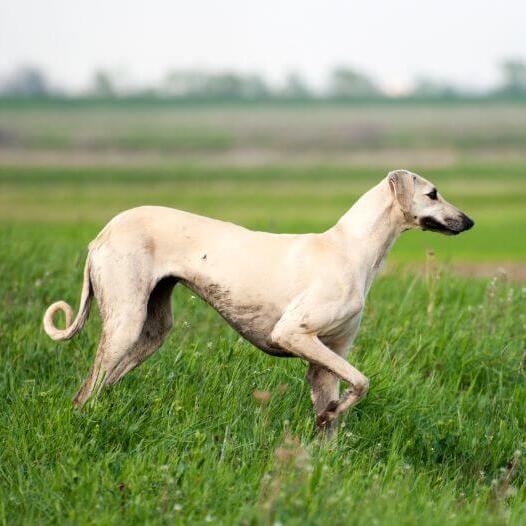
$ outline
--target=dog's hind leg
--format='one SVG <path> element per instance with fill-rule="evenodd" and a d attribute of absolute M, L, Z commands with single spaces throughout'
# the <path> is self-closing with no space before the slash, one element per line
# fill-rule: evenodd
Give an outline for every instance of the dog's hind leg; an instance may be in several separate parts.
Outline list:
<path fill-rule="evenodd" d="M 101 389 L 140 339 L 147 316 L 147 306 L 151 289 L 152 261 L 146 250 L 138 250 L 132 254 L 126 253 L 120 247 L 116 248 L 108 242 L 94 248 L 90 254 L 91 280 L 101 316 L 103 328 L 95 360 L 88 377 L 74 399 L 74 403 L 80 406 L 84 405 L 91 395 Z"/>
<path fill-rule="evenodd" d="M 131 299 L 127 302 L 119 302 L 123 307 L 117 312 L 107 312 L 103 313 L 104 326 L 95 362 L 87 379 L 74 399 L 74 403 L 80 406 L 84 405 L 88 399 L 105 385 L 109 385 L 115 383 L 150 356 L 162 345 L 173 324 L 171 304 L 171 293 L 176 282 L 175 278 L 167 277 L 157 283 L 147 300 L 141 300 L 136 304 L 132 303 Z M 107 305 L 107 297 L 102 304 Z"/>
<path fill-rule="evenodd" d="M 126 356 L 134 347 L 140 337 L 146 316 L 146 306 L 141 309 L 139 305 L 136 309 L 123 309 L 105 320 L 102 334 L 100 339 L 96 358 L 88 377 L 75 397 L 73 402 L 81 408 L 93 394 L 98 392 L 109 380 Z"/>
<path fill-rule="evenodd" d="M 132 348 L 108 377 L 106 384 L 113 384 L 117 382 L 129 372 L 139 365 L 158 350 L 164 342 L 170 331 L 173 326 L 173 320 L 171 300 L 171 296 L 173 288 L 177 282 L 177 278 L 167 277 L 159 281 L 150 295 L 147 307 L 147 315 L 139 338 Z"/>

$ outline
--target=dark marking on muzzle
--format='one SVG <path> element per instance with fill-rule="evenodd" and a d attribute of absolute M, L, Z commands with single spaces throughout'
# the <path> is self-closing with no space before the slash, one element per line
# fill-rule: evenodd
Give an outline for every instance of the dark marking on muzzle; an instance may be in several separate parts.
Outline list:
<path fill-rule="evenodd" d="M 446 218 L 443 223 L 430 216 L 421 218 L 419 222 L 422 229 L 445 234 L 448 235 L 457 235 L 460 233 L 470 229 L 474 226 L 475 222 L 463 213 L 457 218 Z"/>

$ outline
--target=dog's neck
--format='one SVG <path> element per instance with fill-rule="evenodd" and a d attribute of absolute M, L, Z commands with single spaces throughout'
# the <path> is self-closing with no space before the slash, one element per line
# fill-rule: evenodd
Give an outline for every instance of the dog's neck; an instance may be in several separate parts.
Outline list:
<path fill-rule="evenodd" d="M 359 267 L 358 271 L 365 279 L 365 289 L 368 290 L 373 278 L 381 267 L 387 255 L 405 226 L 404 216 L 390 189 L 388 181 L 385 179 L 363 195 L 338 222 L 332 230 L 336 232 L 346 251 Z M 353 252 L 360 253 L 360 258 L 354 258 Z"/>

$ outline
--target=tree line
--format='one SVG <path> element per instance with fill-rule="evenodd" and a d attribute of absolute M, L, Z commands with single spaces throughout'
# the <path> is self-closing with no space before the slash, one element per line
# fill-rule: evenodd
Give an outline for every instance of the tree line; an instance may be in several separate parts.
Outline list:
<path fill-rule="evenodd" d="M 337 67 L 330 73 L 324 89 L 315 89 L 298 73 L 289 73 L 281 86 L 270 85 L 262 75 L 226 71 L 215 73 L 197 70 L 170 70 L 157 85 L 138 87 L 126 85 L 116 72 L 105 70 L 95 71 L 89 84 L 81 93 L 74 94 L 76 98 L 97 98 L 106 99 L 132 97 L 153 98 L 254 100 L 277 99 L 296 99 L 300 100 L 319 99 L 384 98 L 394 95 L 384 91 L 369 75 L 350 67 Z M 526 98 L 526 61 L 509 59 L 499 64 L 500 82 L 494 88 L 475 94 L 446 82 L 423 77 L 416 80 L 411 89 L 397 95 L 416 98 L 460 98 L 465 96 Z M 67 88 L 53 84 L 42 70 L 36 67 L 19 67 L 0 80 L 0 96 L 20 98 L 72 97 Z"/>

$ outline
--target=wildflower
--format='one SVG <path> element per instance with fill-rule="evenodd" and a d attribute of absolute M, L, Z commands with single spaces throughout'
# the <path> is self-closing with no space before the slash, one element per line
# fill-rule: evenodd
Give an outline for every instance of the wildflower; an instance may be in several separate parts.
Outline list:
<path fill-rule="evenodd" d="M 259 404 L 264 405 L 268 403 L 271 397 L 271 393 L 269 391 L 259 390 L 253 390 L 252 394 L 254 398 Z"/>

